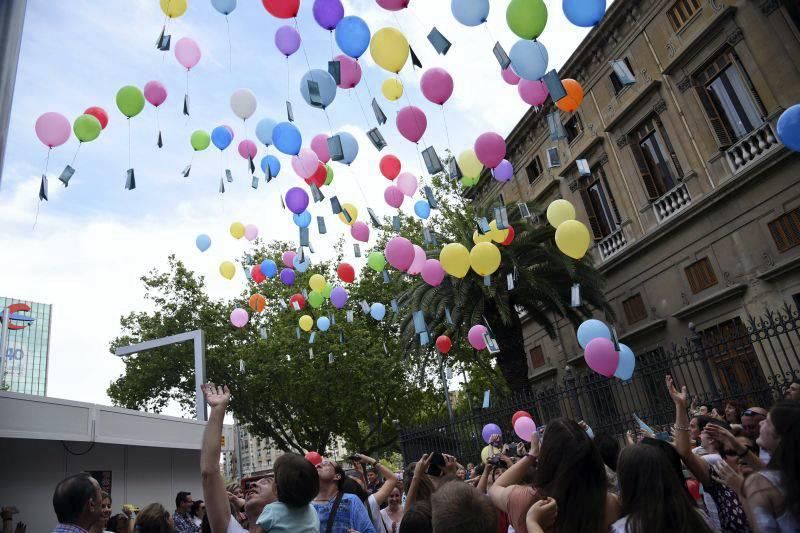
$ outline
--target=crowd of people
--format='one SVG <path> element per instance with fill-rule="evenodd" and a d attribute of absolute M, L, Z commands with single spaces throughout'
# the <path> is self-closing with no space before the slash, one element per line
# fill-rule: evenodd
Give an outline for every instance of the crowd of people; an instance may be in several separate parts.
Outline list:
<path fill-rule="evenodd" d="M 487 457 L 483 464 L 462 466 L 454 456 L 436 452 L 425 454 L 398 475 L 378 460 L 358 453 L 351 458 L 357 468 L 346 471 L 338 463 L 325 459 L 315 465 L 301 455 L 288 453 L 277 458 L 272 474 L 225 486 L 219 467 L 223 422 L 230 397 L 229 389 L 209 384 L 202 386 L 211 411 L 203 438 L 200 469 L 204 500 L 195 500 L 189 492 L 178 492 L 173 513 L 157 502 L 140 509 L 127 505 L 122 512 L 112 516 L 112 500 L 89 474 L 69 476 L 56 486 L 52 504 L 59 522 L 52 533 L 209 533 L 319 532 L 330 533 L 526 533 L 795 532 L 800 531 L 800 381 L 791 382 L 784 397 L 769 408 L 740 406 L 732 401 L 718 407 L 690 401 L 688 391 L 666 376 L 664 385 L 676 408 L 672 436 L 627 433 L 624 443 L 611 434 L 595 434 L 585 423 L 563 418 L 550 420 L 542 433 L 534 433 L 531 442 L 503 446 L 500 454 Z M 8 508 L 2 508 L 3 533 L 25 533 L 24 523 L 13 529 Z"/>

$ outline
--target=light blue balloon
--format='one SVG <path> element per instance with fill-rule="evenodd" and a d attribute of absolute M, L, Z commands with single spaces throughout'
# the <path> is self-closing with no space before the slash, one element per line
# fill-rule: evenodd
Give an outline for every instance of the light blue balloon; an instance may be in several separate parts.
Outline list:
<path fill-rule="evenodd" d="M 370 314 L 373 319 L 380 321 L 384 318 L 386 311 L 385 306 L 381 303 L 376 302 L 371 305 L 370 310 Z"/>
<path fill-rule="evenodd" d="M 295 268 L 298 272 L 304 273 L 309 269 L 310 265 L 310 259 L 307 254 L 304 254 L 304 260 L 300 262 L 300 256 L 298 253 L 293 260 L 293 264 Z"/>
<path fill-rule="evenodd" d="M 281 152 L 287 155 L 298 155 L 302 144 L 302 136 L 298 128 L 293 124 L 289 122 L 283 122 L 276 125 L 273 131 L 272 137 L 275 147 Z"/>
<path fill-rule="evenodd" d="M 614 376 L 624 381 L 627 381 L 631 379 L 635 368 L 635 356 L 632 350 L 627 345 L 620 343 L 619 360 L 618 367 L 614 374 Z"/>
<path fill-rule="evenodd" d="M 196 239 L 196 246 L 201 252 L 205 252 L 211 245 L 211 240 L 209 236 L 205 234 L 199 234 Z"/>
<path fill-rule="evenodd" d="M 281 169 L 281 165 L 279 160 L 275 156 L 271 155 L 267 155 L 261 159 L 261 166 L 262 172 L 267 173 L 267 167 L 269 167 L 271 177 L 273 178 L 277 177 Z"/>
<path fill-rule="evenodd" d="M 236 8 L 237 4 L 237 0 L 211 0 L 211 4 L 217 11 L 226 16 L 232 12 Z"/>
<path fill-rule="evenodd" d="M 267 146 L 273 145 L 273 130 L 277 124 L 273 119 L 265 118 L 258 122 L 256 129 L 256 135 L 260 142 Z"/>
<path fill-rule="evenodd" d="M 301 212 L 303 213 L 293 215 L 293 220 L 296 225 L 300 228 L 306 228 L 310 225 L 311 221 L 311 214 L 307 211 Z"/>
<path fill-rule="evenodd" d="M 795 151 L 800 152 L 800 104 L 796 104 L 785 110 L 781 115 L 777 123 L 777 135 L 779 140 L 790 149 Z"/>
<path fill-rule="evenodd" d="M 211 138 L 212 142 L 219 150 L 224 151 L 231 143 L 233 139 L 233 136 L 226 126 L 218 126 L 213 129 L 211 133 Z"/>
<path fill-rule="evenodd" d="M 278 270 L 277 265 L 273 260 L 269 259 L 265 259 L 260 265 L 262 273 L 268 278 L 272 278 L 277 274 Z"/>
<path fill-rule="evenodd" d="M 543 44 L 537 41 L 520 40 L 513 45 L 509 54 L 514 72 L 522 78 L 530 81 L 534 81 L 538 80 L 544 76 L 547 70 L 549 59 L 547 50 Z"/>
<path fill-rule="evenodd" d="M 431 212 L 431 208 L 429 203 L 425 200 L 420 200 L 415 203 L 414 210 L 418 217 L 424 220 L 429 218 Z"/>
<path fill-rule="evenodd" d="M 594 26 L 600 22 L 604 16 L 606 11 L 606 0 L 563 0 L 562 6 L 566 17 L 572 24 L 581 27 L 590 27 Z"/>
<path fill-rule="evenodd" d="M 595 319 L 590 319 L 583 322 L 579 327 L 577 333 L 578 342 L 584 350 L 590 341 L 596 338 L 603 338 L 611 340 L 611 333 L 609 329 L 602 321 Z"/>
<path fill-rule="evenodd" d="M 356 159 L 359 151 L 359 145 L 355 138 L 352 134 L 343 131 L 338 133 L 341 141 L 343 153 L 343 159 L 339 162 L 349 165 Z"/>
<path fill-rule="evenodd" d="M 487 21 L 490 9 L 490 5 L 488 0 L 451 0 L 451 10 L 455 18 L 463 25 L 472 27 L 477 26 Z"/>
<path fill-rule="evenodd" d="M 337 85 L 335 79 L 327 71 L 319 69 L 312 69 L 305 74 L 300 82 L 300 91 L 302 96 L 309 106 L 325 109 L 334 101 L 337 91 Z M 308 83 L 310 81 L 317 82 L 319 89 L 320 104 L 312 103 L 310 95 Z"/>
<path fill-rule="evenodd" d="M 319 330 L 325 332 L 326 330 L 327 332 L 330 327 L 331 323 L 330 324 L 330 320 L 328 317 L 322 316 L 317 319 L 317 326 Z"/>
<path fill-rule="evenodd" d="M 345 16 L 337 25 L 335 31 L 335 39 L 340 49 L 347 55 L 357 60 L 366 51 L 369 46 L 371 36 L 369 27 L 364 20 L 356 16 Z"/>

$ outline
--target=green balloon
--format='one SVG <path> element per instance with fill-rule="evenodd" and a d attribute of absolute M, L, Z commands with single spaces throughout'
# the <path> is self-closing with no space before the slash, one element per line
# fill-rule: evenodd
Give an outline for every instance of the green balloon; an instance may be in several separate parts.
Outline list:
<path fill-rule="evenodd" d="M 463 177 L 461 179 L 461 183 L 463 187 L 472 187 L 478 184 L 479 178 Z"/>
<path fill-rule="evenodd" d="M 202 151 L 209 147 L 211 140 L 210 134 L 203 130 L 197 130 L 192 133 L 191 138 L 191 145 L 195 151 Z"/>
<path fill-rule="evenodd" d="M 100 135 L 102 128 L 100 121 L 95 117 L 89 114 L 85 114 L 80 116 L 74 121 L 73 128 L 76 137 L 82 142 L 89 142 L 96 139 Z"/>
<path fill-rule="evenodd" d="M 506 15 L 509 28 L 519 37 L 526 40 L 530 40 L 538 38 L 544 30 L 548 17 L 548 13 L 547 8 L 543 0 L 512 0 L 508 6 Z"/>
<path fill-rule="evenodd" d="M 308 301 L 311 306 L 316 309 L 321 307 L 325 299 L 322 293 L 317 291 L 311 291 L 309 294 Z"/>
<path fill-rule="evenodd" d="M 375 271 L 381 273 L 384 269 L 386 264 L 386 260 L 382 252 L 372 252 L 368 255 L 367 262 L 368 266 Z"/>
<path fill-rule="evenodd" d="M 329 299 L 331 294 L 334 287 L 330 282 L 327 282 L 325 287 L 322 292 L 324 298 Z"/>
<path fill-rule="evenodd" d="M 124 86 L 117 92 L 116 99 L 116 103 L 119 109 L 126 117 L 131 118 L 139 114 L 144 107 L 145 101 L 143 93 L 138 87 L 132 86 Z"/>
<path fill-rule="evenodd" d="M 326 164 L 325 166 L 326 168 L 326 179 L 324 183 L 326 186 L 331 184 L 333 180 L 334 174 L 332 167 Z"/>

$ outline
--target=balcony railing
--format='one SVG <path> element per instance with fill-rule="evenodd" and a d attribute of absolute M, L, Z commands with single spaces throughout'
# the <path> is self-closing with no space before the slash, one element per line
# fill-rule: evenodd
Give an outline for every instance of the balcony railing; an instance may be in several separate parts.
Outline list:
<path fill-rule="evenodd" d="M 742 139 L 726 151 L 726 156 L 733 174 L 737 174 L 748 167 L 754 164 L 768 152 L 780 145 L 772 126 L 769 122 L 766 122 Z"/>
<path fill-rule="evenodd" d="M 599 242 L 597 246 L 599 250 L 601 257 L 604 261 L 610 258 L 624 248 L 627 244 L 627 240 L 621 227 L 614 232 Z"/>
<path fill-rule="evenodd" d="M 685 183 L 681 183 L 653 202 L 653 208 L 658 222 L 662 223 L 691 204 L 692 201 Z"/>

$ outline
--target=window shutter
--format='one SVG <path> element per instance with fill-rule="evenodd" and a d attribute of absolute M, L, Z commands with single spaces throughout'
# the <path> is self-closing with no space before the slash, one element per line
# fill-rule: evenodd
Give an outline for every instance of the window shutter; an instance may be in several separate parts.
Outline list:
<path fill-rule="evenodd" d="M 588 192 L 586 188 L 582 187 L 580 190 L 581 197 L 584 205 L 592 232 L 595 240 L 599 240 L 603 238 L 603 236 L 600 225 Z"/>
<path fill-rule="evenodd" d="M 765 107 L 760 97 L 753 84 L 751 79 L 740 60 L 737 56 L 734 56 L 733 61 L 741 76 L 750 92 L 755 103 L 763 118 L 765 114 Z"/>
<path fill-rule="evenodd" d="M 659 198 L 659 194 L 652 175 L 648 166 L 637 137 L 633 135 L 628 135 L 628 143 L 631 148 L 638 169 L 644 183 L 647 194 L 649 199 L 652 200 Z"/>
<path fill-rule="evenodd" d="M 665 128 L 659 117 L 656 117 L 655 122 L 669 152 L 673 164 L 678 176 L 678 178 L 682 178 L 684 174 L 682 168 L 669 137 Z"/>
<path fill-rule="evenodd" d="M 619 212 L 617 205 L 615 201 L 613 192 L 609 186 L 608 181 L 604 173 L 602 175 L 602 185 L 610 203 L 618 224 L 622 222 L 622 219 Z"/>
<path fill-rule="evenodd" d="M 697 83 L 696 79 L 695 90 L 712 128 L 717 141 L 718 146 L 722 149 L 729 147 L 733 144 L 726 125 L 705 86 Z"/>

